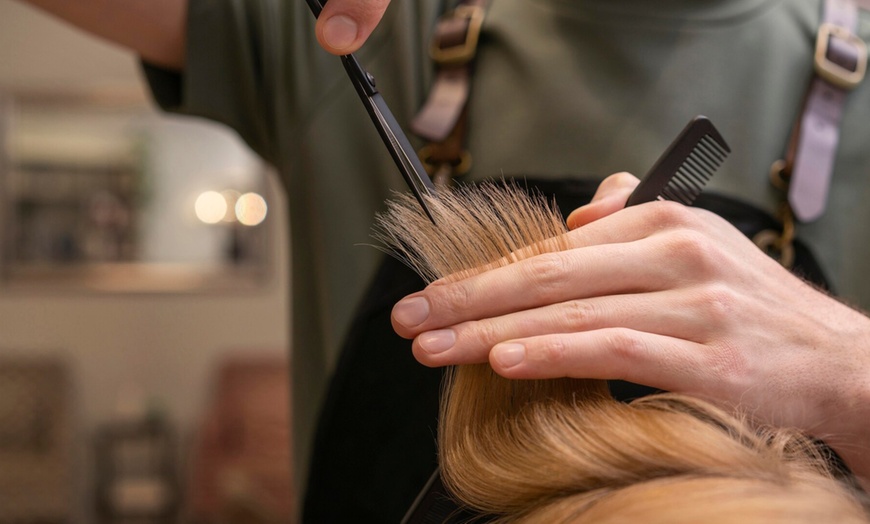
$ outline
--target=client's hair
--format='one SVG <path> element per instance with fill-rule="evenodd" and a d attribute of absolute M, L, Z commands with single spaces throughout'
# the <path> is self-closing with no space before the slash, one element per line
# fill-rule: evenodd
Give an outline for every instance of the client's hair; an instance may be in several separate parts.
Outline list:
<path fill-rule="evenodd" d="M 759 427 L 699 400 L 676 394 L 659 394 L 624 404 L 612 399 L 604 381 L 569 379 L 545 380 L 507 380 L 495 374 L 487 364 L 456 366 L 448 375 L 443 396 L 439 432 L 439 449 L 443 480 L 456 497 L 469 507 L 511 522 L 867 522 L 867 515 L 856 491 L 835 479 L 828 463 L 812 442 L 796 431 Z M 375 237 L 386 243 L 389 250 L 430 281 L 437 278 L 456 280 L 537 254 L 568 249 L 565 224 L 555 207 L 511 183 L 461 187 L 428 201 L 437 225 L 433 225 L 411 197 L 399 195 L 378 218 Z"/>

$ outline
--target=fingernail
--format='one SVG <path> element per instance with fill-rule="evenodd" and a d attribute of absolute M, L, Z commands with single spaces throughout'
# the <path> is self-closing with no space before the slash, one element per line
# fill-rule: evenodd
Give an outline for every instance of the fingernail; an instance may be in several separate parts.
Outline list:
<path fill-rule="evenodd" d="M 454 331 L 449 329 L 445 329 L 428 332 L 420 336 L 419 343 L 421 348 L 428 353 L 432 354 L 436 354 L 444 352 L 454 346 L 456 342 L 456 335 Z"/>
<path fill-rule="evenodd" d="M 393 318 L 401 325 L 408 328 L 412 328 L 421 324 L 426 320 L 429 314 L 429 305 L 427 300 L 422 297 L 416 297 L 403 300 L 396 304 L 393 310 Z"/>
<path fill-rule="evenodd" d="M 493 348 L 493 357 L 498 364 L 504 368 L 510 368 L 519 364 L 524 360 L 526 351 L 524 346 L 522 344 L 514 343 L 506 343 L 498 345 Z"/>
<path fill-rule="evenodd" d="M 327 44 L 336 49 L 343 49 L 352 45 L 357 38 L 358 30 L 356 22 L 352 19 L 343 15 L 336 15 L 325 22 L 323 29 L 323 37 Z"/>
<path fill-rule="evenodd" d="M 567 227 L 571 230 L 575 229 L 581 225 L 576 222 L 578 221 L 577 216 L 585 206 L 576 209 L 570 213 L 566 220 Z"/>

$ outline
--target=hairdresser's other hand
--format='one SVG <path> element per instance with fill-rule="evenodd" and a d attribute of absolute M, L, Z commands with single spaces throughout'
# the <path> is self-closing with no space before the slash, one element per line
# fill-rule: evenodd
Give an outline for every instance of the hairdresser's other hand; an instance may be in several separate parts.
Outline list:
<path fill-rule="evenodd" d="M 354 52 L 361 47 L 380 21 L 388 5 L 390 0 L 329 0 L 324 6 L 322 12 L 317 21 L 316 28 L 317 39 L 322 47 L 329 52 L 338 55 L 344 55 Z"/>
<path fill-rule="evenodd" d="M 870 475 L 870 453 L 865 453 L 870 434 L 870 319 L 791 275 L 724 220 L 710 212 L 670 202 L 655 202 L 622 209 L 638 179 L 621 173 L 603 182 L 593 202 L 570 215 L 569 250 L 531 258 L 454 283 L 440 281 L 401 301 L 393 311 L 393 326 L 402 337 L 414 338 L 413 353 L 420 362 L 430 366 L 487 362 L 501 375 L 514 379 L 564 377 L 622 379 L 663 389 L 703 397 L 727 406 L 741 406 L 764 422 L 801 428 L 827 440 L 856 471 Z"/>

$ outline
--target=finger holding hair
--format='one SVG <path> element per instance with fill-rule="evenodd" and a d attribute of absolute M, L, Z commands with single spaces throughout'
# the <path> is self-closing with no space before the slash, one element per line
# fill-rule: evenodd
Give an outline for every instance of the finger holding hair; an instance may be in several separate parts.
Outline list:
<path fill-rule="evenodd" d="M 576 299 L 654 291 L 683 286 L 691 279 L 707 279 L 717 272 L 724 258 L 729 257 L 728 249 L 709 230 L 717 226 L 718 217 L 711 215 L 714 225 L 693 215 L 709 212 L 689 208 L 673 202 L 659 202 L 652 206 L 637 206 L 593 222 L 566 235 L 569 249 L 547 253 L 522 260 L 460 280 L 441 280 L 399 302 L 393 309 L 393 327 L 401 337 L 413 338 L 423 332 L 471 320 L 477 320 Z"/>
<path fill-rule="evenodd" d="M 491 351 L 501 350 L 502 343 L 526 338 L 587 332 L 611 328 L 624 327 L 640 332 L 653 333 L 682 340 L 702 342 L 714 335 L 709 321 L 678 306 L 685 300 L 681 293 L 666 291 L 657 292 L 597 297 L 582 299 L 575 299 L 484 319 L 463 322 L 450 327 L 423 333 L 414 340 L 412 349 L 416 359 L 423 364 L 432 367 L 459 364 L 485 363 L 493 359 Z M 540 366 L 536 368 L 523 367 L 509 368 L 493 364 L 494 369 L 502 375 L 514 378 L 551 378 L 571 375 L 569 368 L 553 362 L 549 367 Z M 588 378 L 617 378 L 593 376 Z M 700 302 L 704 299 L 700 296 L 696 299 Z"/>

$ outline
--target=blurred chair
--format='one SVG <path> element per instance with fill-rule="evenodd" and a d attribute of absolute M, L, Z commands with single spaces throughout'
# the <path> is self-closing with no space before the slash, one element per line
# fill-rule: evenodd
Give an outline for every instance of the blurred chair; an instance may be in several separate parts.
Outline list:
<path fill-rule="evenodd" d="M 72 391 L 70 374 L 65 362 L 49 358 L 0 357 L 0 522 L 31 523 L 64 523 L 72 520 L 72 412 Z"/>
<path fill-rule="evenodd" d="M 205 417 L 193 447 L 191 469 L 187 487 L 188 517 L 191 522 L 199 523 L 232 524 L 287 523 L 292 520 L 294 504 L 292 500 L 289 373 L 287 359 L 278 357 L 239 357 L 230 357 L 219 366 L 215 388 Z"/>

